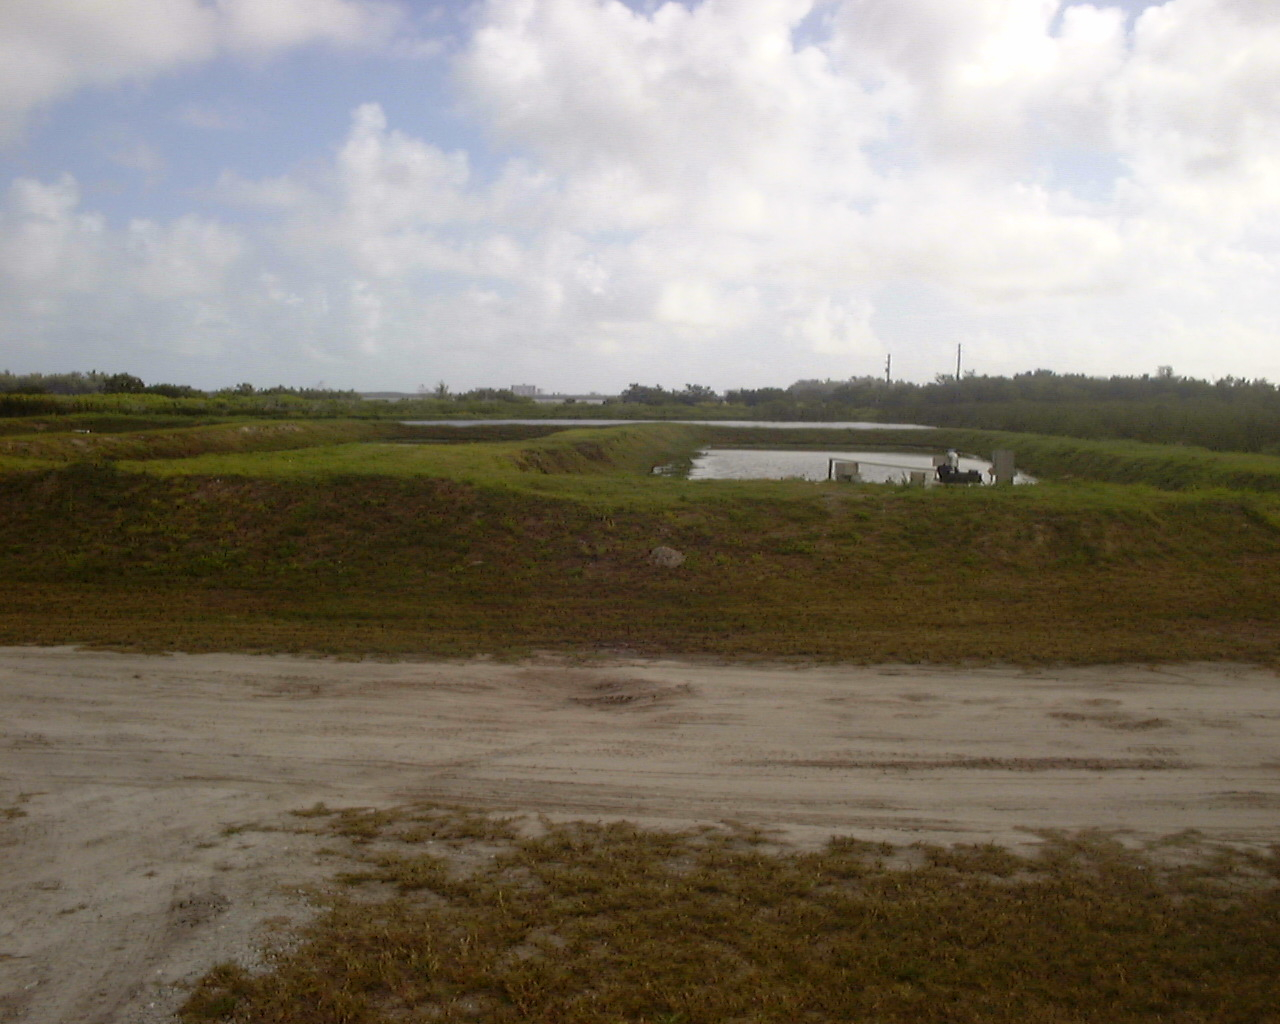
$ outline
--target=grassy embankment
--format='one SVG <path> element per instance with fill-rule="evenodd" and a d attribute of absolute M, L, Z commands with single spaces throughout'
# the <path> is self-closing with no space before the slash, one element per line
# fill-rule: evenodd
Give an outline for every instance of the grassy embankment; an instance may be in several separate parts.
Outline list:
<path fill-rule="evenodd" d="M 1276 660 L 1280 639 L 1280 515 L 1273 497 L 1280 459 L 966 432 L 822 436 L 823 447 L 875 447 L 878 441 L 986 449 L 1008 443 L 1031 472 L 1077 478 L 1030 488 L 925 491 L 798 482 L 691 482 L 650 476 L 652 466 L 687 454 L 712 428 L 651 426 L 563 431 L 541 438 L 461 444 L 392 444 L 392 438 L 459 436 L 376 423 L 324 422 L 213 425 L 109 435 L 12 434 L 0 443 L 0 568 L 6 580 L 0 643 L 97 643 L 153 649 L 235 649 L 443 656 L 540 650 L 888 661 L 1076 661 L 1199 659 Z M 688 560 L 676 570 L 653 567 L 646 556 L 657 544 L 678 548 Z M 1089 476 L 1153 481 L 1182 489 L 1086 482 Z M 780 432 L 759 441 L 803 441 L 803 433 Z"/>
<path fill-rule="evenodd" d="M 406 430 L 398 425 L 354 422 L 313 422 L 213 421 L 194 424 L 165 417 L 73 417 L 71 425 L 56 421 L 0 420 L 0 469 L 59 466 L 71 463 L 103 463 L 130 460 L 178 459 L 217 453 L 260 452 L 304 449 L 344 442 L 373 441 L 403 436 Z"/>

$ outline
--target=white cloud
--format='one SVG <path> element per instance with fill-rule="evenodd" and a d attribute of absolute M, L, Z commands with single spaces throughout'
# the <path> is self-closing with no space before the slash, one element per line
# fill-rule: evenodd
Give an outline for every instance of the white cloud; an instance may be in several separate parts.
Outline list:
<path fill-rule="evenodd" d="M 1022 174 L 1044 146 L 1090 147 L 1105 144 L 1107 85 L 1122 66 L 1124 55 L 1124 18 L 1120 10 L 1081 4 L 1065 7 L 1058 25 L 1059 0 L 848 0 L 840 6 L 833 51 L 849 74 L 884 88 L 907 127 L 910 145 L 923 159 L 973 162 L 985 173 Z"/>
<path fill-rule="evenodd" d="M 246 245 L 239 235 L 218 223 L 188 215 L 168 225 L 142 220 L 132 222 L 125 233 L 123 247 L 131 259 L 136 290 L 150 299 L 221 293 L 230 268 L 245 255 Z"/>
<path fill-rule="evenodd" d="M 337 46 L 368 46 L 388 43 L 400 22 L 399 7 L 367 0 L 216 0 L 212 5 L 198 0 L 5 0 L 0 6 L 0 142 L 19 133 L 32 111 L 82 88 L 145 80 L 209 59 L 221 51 L 262 52 L 313 43 L 325 43 Z"/>
<path fill-rule="evenodd" d="M 805 2 L 668 4 L 644 13 L 607 0 L 490 0 L 457 69 L 469 103 L 515 152 L 492 180 L 478 180 L 464 152 L 448 152 L 389 124 L 376 103 L 359 108 L 326 180 L 262 182 L 259 190 L 307 197 L 292 212 L 294 255 L 323 253 L 325 272 L 352 274 L 351 320 L 365 352 L 471 345 L 476 358 L 508 345 L 555 360 L 583 350 L 668 365 L 676 377 L 693 379 L 698 367 L 727 385 L 734 367 L 775 380 L 780 365 L 838 373 L 873 372 L 890 348 L 966 342 L 977 359 L 1007 360 L 1021 350 L 1039 361 L 1055 350 L 1104 362 L 1122 344 L 1139 360 L 1191 364 L 1162 346 L 1194 347 L 1197 329 L 1251 346 L 1275 323 L 1276 300 L 1260 288 L 1275 260 L 1240 245 L 1250 229 L 1275 254 L 1264 197 L 1220 194 L 1212 178 L 1159 171 L 1158 159 L 1174 159 L 1201 122 L 1172 119 L 1179 146 L 1165 147 L 1157 110 L 1178 110 L 1177 91 L 1161 92 L 1159 66 L 1179 81 L 1207 60 L 1155 45 L 1178 25 L 1218 18 L 1219 54 L 1240 45 L 1239 26 L 1204 0 L 1173 0 L 1140 19 L 1129 41 L 1120 11 L 1076 4 L 1055 21 L 1056 4 L 1030 0 L 953 2 L 850 0 L 837 8 L 829 42 L 796 48 L 791 35 L 811 8 Z M 1110 152 L 1133 169 L 1109 198 L 1082 198 L 1049 183 L 1045 168 L 1062 146 Z M 877 315 L 877 296 L 887 288 L 943 302 L 942 335 Z M 1243 148 L 1232 189 L 1280 153 L 1256 113 L 1239 113 L 1236 134 Z M 1214 304 L 1230 291 L 1242 300 L 1229 329 Z M 1201 222 L 1217 199 L 1229 212 L 1210 234 Z M 898 160 L 876 164 L 867 151 L 896 145 Z M 1245 71 L 1236 68 L 1217 89 L 1229 95 Z M 1149 314 L 1157 306 L 1176 316 L 1176 327 Z"/>
<path fill-rule="evenodd" d="M 1190 217 L 1196 230 L 1214 233 L 1243 231 L 1260 215 L 1275 217 L 1280 211 L 1280 44 L 1280 8 L 1234 0 L 1175 0 L 1149 9 L 1135 22 L 1132 58 L 1116 83 L 1115 133 L 1117 145 L 1144 197 L 1167 213 Z"/>
<path fill-rule="evenodd" d="M 312 198 L 312 193 L 303 183 L 288 175 L 258 180 L 245 179 L 235 171 L 223 169 L 211 192 L 212 197 L 223 203 L 234 206 L 287 210 L 300 207 Z"/>
<path fill-rule="evenodd" d="M 97 279 L 107 229 L 101 216 L 77 212 L 80 197 L 78 185 L 68 174 L 49 185 L 32 179 L 19 179 L 10 186 L 5 206 L 0 212 L 0 282 L 15 296 L 27 295 L 38 300 L 46 289 L 63 292 L 88 289 Z"/>
<path fill-rule="evenodd" d="M 223 103 L 208 104 L 192 103 L 184 106 L 177 114 L 177 121 L 184 125 L 204 131 L 237 131 L 243 129 L 252 120 L 246 113 Z"/>
<path fill-rule="evenodd" d="M 458 387 L 536 379 L 546 386 L 609 387 L 640 378 L 730 386 L 878 372 L 892 350 L 896 369 L 923 379 L 952 368 L 956 342 L 980 372 L 1013 372 L 1041 364 L 1094 372 L 1142 372 L 1170 362 L 1182 372 L 1280 375 L 1273 339 L 1280 330 L 1280 10 L 1239 0 L 1168 0 L 1131 21 L 1111 6 L 1038 0 L 731 0 L 625 6 L 615 0 L 487 0 L 454 68 L 464 107 L 490 134 L 500 158 L 426 136 L 410 122 L 392 123 L 378 101 L 360 105 L 327 157 L 303 159 L 256 180 L 222 168 L 210 194 L 255 226 L 238 228 L 201 216 L 152 218 L 117 231 L 82 206 L 74 179 L 17 182 L 0 221 L 0 285 L 6 310 L 23 310 L 49 334 L 77 318 L 119 338 L 139 333 L 128 317 L 161 325 L 191 351 L 261 349 L 282 367 L 313 360 L 368 386 L 445 378 Z M 347 3 L 256 5 L 229 1 L 203 10 L 215 49 L 385 39 L 386 9 Z M 157 56 L 147 74 L 184 58 Z M 306 35 L 296 14 L 316 14 Z"/>
<path fill-rule="evenodd" d="M 138 219 L 122 231 L 111 231 L 100 214 L 81 212 L 79 185 L 68 175 L 51 184 L 23 178 L 13 182 L 0 216 L 0 285 L 14 298 L 41 297 L 96 288 L 127 294 L 135 288 L 151 297 L 214 293 L 222 289 L 227 271 L 245 254 L 246 244 L 237 232 L 212 221 L 188 215 L 167 224 Z"/>
<path fill-rule="evenodd" d="M 671 1 L 647 16 L 613 0 L 509 0 L 487 4 L 485 20 L 459 63 L 459 74 L 471 101 L 501 138 L 534 153 L 545 166 L 570 175 L 588 215 L 613 208 L 636 224 L 657 225 L 699 214 L 686 200 L 723 188 L 780 190 L 791 184 L 810 186 L 811 160 L 797 167 L 797 157 L 822 152 L 828 181 L 847 191 L 867 170 L 859 146 L 878 133 L 875 102 L 856 86 L 833 74 L 825 56 L 814 48 L 792 49 L 791 33 L 812 6 L 807 0 L 748 3 L 708 0 L 692 10 Z"/>
<path fill-rule="evenodd" d="M 500 136 L 522 145 L 558 176 L 560 204 L 551 215 L 588 236 L 622 230 L 637 236 L 624 252 L 613 254 L 617 277 L 649 278 L 650 316 L 659 322 L 711 323 L 721 319 L 719 293 L 748 284 L 776 289 L 787 335 L 830 353 L 871 332 L 817 325 L 813 311 L 841 308 L 834 296 L 856 286 L 863 296 L 903 274 L 934 275 L 981 302 L 1033 294 L 1111 288 L 1122 246 L 1112 225 L 1071 208 L 1014 173 L 977 180 L 962 163 L 876 175 L 865 149 L 891 134 L 890 117 L 912 112 L 940 153 L 949 139 L 971 137 L 989 150 L 993 134 L 1005 133 L 996 157 L 1047 133 L 1042 119 L 1052 96 L 1060 121 L 1100 102 L 1100 80 L 1116 68 L 1123 22 L 1118 13 L 1082 8 L 1066 12 L 1059 36 L 1050 36 L 1056 2 L 850 2 L 841 7 L 830 52 L 791 45 L 792 34 L 812 4 L 706 2 L 692 10 L 668 3 L 648 16 L 613 2 L 494 0 L 459 70 L 474 103 L 487 112 Z M 868 81 L 871 70 L 900 77 L 918 93 L 911 104 Z"/>
<path fill-rule="evenodd" d="M 139 173 L 148 187 L 153 187 L 165 177 L 169 163 L 156 147 L 141 139 L 133 138 L 122 138 L 109 141 L 107 145 L 107 158 L 116 165 Z"/>
<path fill-rule="evenodd" d="M 122 230 L 112 230 L 100 214 L 81 212 L 79 187 L 69 175 L 51 184 L 23 178 L 13 183 L 0 214 L 0 345 L 26 353 L 56 343 L 75 364 L 74 352 L 82 354 L 93 365 L 117 365 L 124 354 L 161 348 L 177 353 L 222 351 L 232 319 L 231 277 L 248 250 L 239 233 L 208 220 L 188 215 L 167 224 L 138 220 Z"/>
<path fill-rule="evenodd" d="M 464 152 L 447 153 L 397 131 L 388 131 L 385 115 L 379 105 L 370 102 L 355 111 L 350 134 L 338 157 L 337 171 L 352 230 L 363 235 L 392 231 L 406 226 L 450 222 L 468 217 L 463 193 L 469 178 L 468 160 Z"/>
<path fill-rule="evenodd" d="M 343 46 L 379 44 L 388 40 L 399 25 L 401 18 L 399 10 L 390 4 L 347 0 L 216 0 L 216 9 L 222 20 L 221 29 L 230 46 L 254 49 L 279 49 L 311 43 L 322 42 Z"/>
<path fill-rule="evenodd" d="M 876 337 L 870 323 L 873 307 L 865 297 L 855 297 L 845 301 L 824 294 L 803 317 L 788 326 L 792 337 L 816 353 L 841 356 L 864 356 L 880 353 L 883 345 Z"/>
<path fill-rule="evenodd" d="M 384 303 L 382 297 L 366 281 L 358 280 L 351 283 L 350 302 L 353 311 L 360 352 L 365 355 L 376 355 L 381 351 L 384 323 Z"/>
<path fill-rule="evenodd" d="M 114 0 L 110 3 L 78 2 L 71 0 L 8 0 L 0 6 L 0 139 L 19 131 L 31 109 L 85 86 L 105 85 L 154 75 L 212 55 L 217 45 L 217 17 L 213 11 L 192 0 Z"/>
<path fill-rule="evenodd" d="M 1107 218 L 1095 216 L 1072 200 L 1032 185 L 1015 185 L 997 190 L 978 190 L 940 174 L 920 174 L 885 190 L 885 200 L 877 207 L 867 235 L 876 252 L 875 262 L 889 277 L 919 279 L 949 289 L 978 306 L 1042 296 L 1107 294 L 1129 284 L 1127 241 L 1119 225 Z"/>

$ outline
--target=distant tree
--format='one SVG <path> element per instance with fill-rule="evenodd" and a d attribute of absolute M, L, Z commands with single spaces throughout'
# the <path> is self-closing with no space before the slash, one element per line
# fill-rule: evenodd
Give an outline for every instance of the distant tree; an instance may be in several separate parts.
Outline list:
<path fill-rule="evenodd" d="M 51 393 L 49 386 L 42 381 L 25 378 L 17 378 L 12 381 L 6 380 L 0 383 L 0 391 L 13 394 L 42 395 Z"/>
<path fill-rule="evenodd" d="M 749 407 L 759 406 L 769 402 L 785 400 L 788 396 L 786 391 L 777 387 L 766 387 L 754 389 L 737 389 L 726 392 L 725 400 L 731 403 L 745 405 Z"/>
<path fill-rule="evenodd" d="M 686 384 L 682 390 L 673 394 L 671 398 L 679 404 L 694 405 L 710 402 L 720 402 L 719 394 L 711 388 L 706 386 L 691 384 Z"/>
<path fill-rule="evenodd" d="M 518 396 L 510 389 L 478 388 L 467 392 L 456 395 L 454 400 L 463 401 L 482 401 L 524 404 L 530 403 L 533 399 L 523 396 Z"/>
<path fill-rule="evenodd" d="M 810 379 L 806 379 L 795 382 L 786 389 L 788 393 L 794 397 L 802 397 L 807 399 L 820 398 L 829 395 L 843 384 L 844 381 Z"/>
<path fill-rule="evenodd" d="M 359 393 L 353 390 L 338 390 L 325 387 L 321 381 L 317 386 L 308 388 L 297 388 L 280 385 L 267 389 L 259 389 L 256 394 L 264 396 L 287 396 L 310 400 L 359 400 Z"/>
<path fill-rule="evenodd" d="M 650 405 L 661 405 L 671 403 L 674 399 L 672 394 L 660 386 L 646 386 L 636 383 L 631 383 L 619 396 L 621 401 L 626 402 Z"/>
<path fill-rule="evenodd" d="M 146 385 L 142 379 L 134 375 L 126 373 L 117 373 L 109 376 L 104 380 L 102 389 L 104 393 L 113 394 L 122 394 L 141 393 L 145 391 Z"/>
<path fill-rule="evenodd" d="M 0 392 L 10 392 L 34 394 L 50 394 L 73 395 L 95 394 L 103 391 L 107 375 L 93 370 L 87 374 L 78 371 L 66 373 L 46 374 L 38 373 L 15 375 L 6 371 L 0 374 Z"/>
<path fill-rule="evenodd" d="M 191 386 L 159 383 L 147 386 L 144 390 L 148 393 L 161 395 L 172 398 L 191 398 L 204 397 L 205 393 Z"/>

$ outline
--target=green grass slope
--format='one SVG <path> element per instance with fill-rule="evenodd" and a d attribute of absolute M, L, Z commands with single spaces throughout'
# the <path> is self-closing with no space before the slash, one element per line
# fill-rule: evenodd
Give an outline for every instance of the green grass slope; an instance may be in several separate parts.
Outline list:
<path fill-rule="evenodd" d="M 781 482 L 769 484 L 666 480 L 636 471 L 689 443 L 681 428 L 624 428 L 610 439 L 590 430 L 531 441 L 471 446 L 361 445 L 195 458 L 181 475 L 175 463 L 141 462 L 152 474 L 86 464 L 0 476 L 0 570 L 6 581 L 0 643 L 100 643 L 156 649 L 246 649 L 423 655 L 518 654 L 540 649 L 887 661 L 1085 661 L 1226 658 L 1272 661 L 1280 638 L 1280 532 L 1270 499 L 1231 492 L 1168 493 L 1140 487 L 1042 485 L 1034 488 L 918 491 Z M 688 559 L 675 570 L 650 565 L 649 554 L 658 544 L 680 549 Z M 228 459 L 240 472 L 213 471 L 210 459 Z"/>

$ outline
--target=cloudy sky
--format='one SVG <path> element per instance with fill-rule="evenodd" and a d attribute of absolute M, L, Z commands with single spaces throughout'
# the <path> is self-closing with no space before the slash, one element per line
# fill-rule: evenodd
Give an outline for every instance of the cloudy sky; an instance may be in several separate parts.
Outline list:
<path fill-rule="evenodd" d="M 922 381 L 952 370 L 961 344 L 965 370 L 1002 375 L 1041 367 L 1097 375 L 1155 373 L 1280 378 L 1280 4 L 1273 0 L 489 0 L 1 0 L 0 5 L 0 368 L 19 373 L 101 369 L 208 388 L 243 382 L 409 391 L 444 380 L 455 390 L 530 382 L 547 390 L 612 392 L 634 382 L 727 388 L 872 374 Z"/>

